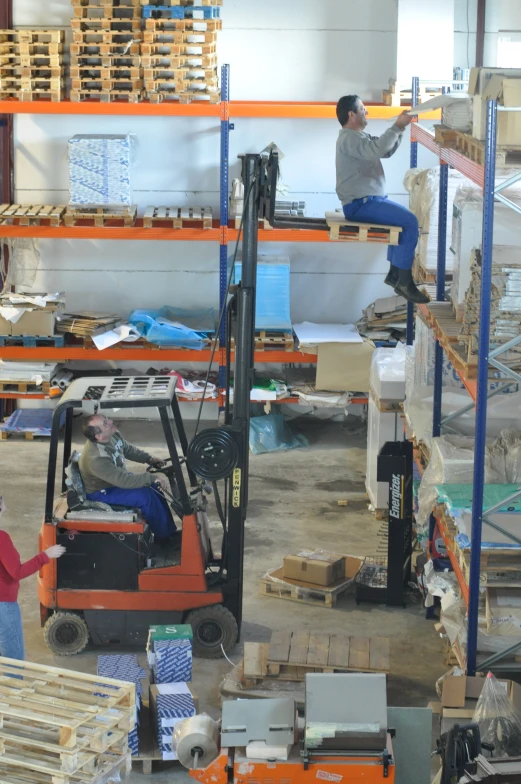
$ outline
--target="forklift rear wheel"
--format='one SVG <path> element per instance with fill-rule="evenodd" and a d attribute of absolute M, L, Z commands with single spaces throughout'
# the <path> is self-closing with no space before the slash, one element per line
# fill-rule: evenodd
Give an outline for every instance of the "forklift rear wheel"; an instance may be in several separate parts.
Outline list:
<path fill-rule="evenodd" d="M 77 614 L 65 612 L 57 612 L 50 617 L 47 621 L 44 628 L 44 638 L 47 645 L 55 655 L 69 656 L 77 654 L 84 650 L 89 640 L 89 634 L 87 625 L 83 619 Z"/>
<path fill-rule="evenodd" d="M 213 605 L 190 612 L 185 622 L 192 626 L 193 634 L 193 649 L 194 655 L 200 658 L 214 659 L 223 657 L 223 648 L 225 653 L 230 652 L 236 644 L 238 636 L 238 629 L 236 621 L 231 612 L 221 605 Z"/>

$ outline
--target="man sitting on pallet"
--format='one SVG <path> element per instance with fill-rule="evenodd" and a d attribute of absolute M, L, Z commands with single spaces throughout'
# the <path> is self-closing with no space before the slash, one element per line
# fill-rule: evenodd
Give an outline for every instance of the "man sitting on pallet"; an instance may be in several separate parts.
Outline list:
<path fill-rule="evenodd" d="M 430 300 L 416 286 L 412 277 L 412 268 L 416 246 L 419 238 L 418 221 L 414 214 L 401 205 L 389 200 L 385 193 L 385 174 L 380 159 L 392 157 L 400 145 L 404 129 L 410 124 L 412 118 L 404 111 L 397 119 L 395 124 L 378 138 L 363 132 L 367 125 L 367 110 L 357 94 L 341 97 L 336 108 L 337 117 L 342 127 L 337 143 L 336 152 L 337 193 L 342 204 L 345 217 L 350 221 L 361 223 L 373 223 L 401 227 L 399 245 L 389 246 L 387 257 L 391 266 L 384 282 L 393 287 L 396 293 L 415 303 L 426 303 Z"/>
<path fill-rule="evenodd" d="M 167 544 L 177 530 L 167 501 L 161 490 L 162 483 L 169 493 L 171 489 L 168 480 L 163 474 L 140 473 L 134 474 L 126 470 L 125 459 L 157 467 L 163 466 L 161 459 L 153 457 L 146 452 L 126 442 L 112 420 L 100 414 L 95 414 L 87 419 L 83 426 L 83 432 L 87 439 L 79 461 L 79 467 L 88 500 L 139 509 L 142 513 L 159 545 Z"/>

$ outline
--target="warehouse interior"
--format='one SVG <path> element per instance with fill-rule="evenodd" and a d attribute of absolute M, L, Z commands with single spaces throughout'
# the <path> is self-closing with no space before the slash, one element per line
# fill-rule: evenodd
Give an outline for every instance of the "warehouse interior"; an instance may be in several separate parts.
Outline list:
<path fill-rule="evenodd" d="M 402 784 L 521 781 L 521 358 L 521 7 L 516 0 L 264 0 L 5 0 L 0 6 L 0 476 L 0 784 L 97 784 L 199 780 L 205 784 L 307 784 L 308 778 L 348 784 L 384 777 Z"/>

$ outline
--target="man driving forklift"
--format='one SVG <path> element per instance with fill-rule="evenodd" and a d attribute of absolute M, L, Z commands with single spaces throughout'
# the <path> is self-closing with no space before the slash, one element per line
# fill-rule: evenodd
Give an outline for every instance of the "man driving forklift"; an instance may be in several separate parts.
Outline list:
<path fill-rule="evenodd" d="M 140 509 L 159 547 L 168 544 L 177 530 L 163 489 L 170 493 L 170 483 L 165 475 L 158 473 L 131 473 L 126 468 L 125 459 L 157 468 L 161 468 L 164 464 L 160 458 L 155 458 L 146 452 L 126 442 L 112 420 L 101 414 L 95 414 L 85 421 L 82 428 L 87 440 L 79 461 L 79 468 L 84 483 L 87 500 Z"/>

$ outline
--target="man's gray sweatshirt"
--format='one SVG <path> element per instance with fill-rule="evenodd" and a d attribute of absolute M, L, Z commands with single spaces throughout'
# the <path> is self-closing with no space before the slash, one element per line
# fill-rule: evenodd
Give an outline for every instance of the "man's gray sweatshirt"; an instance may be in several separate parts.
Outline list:
<path fill-rule="evenodd" d="M 336 191 L 342 205 L 348 204 L 355 200 L 369 196 L 385 196 L 385 175 L 380 159 L 391 157 L 400 145 L 403 132 L 393 124 L 381 137 L 371 136 L 363 132 L 342 128 L 337 141 L 336 152 L 336 174 L 337 178 Z"/>
<path fill-rule="evenodd" d="M 116 487 L 124 489 L 135 489 L 152 485 L 156 477 L 152 474 L 146 472 L 134 474 L 126 470 L 125 463 L 125 458 L 140 463 L 149 463 L 152 458 L 148 453 L 126 442 L 118 430 L 108 443 L 103 443 L 87 441 L 80 457 L 79 467 L 87 495 L 111 487 Z"/>

